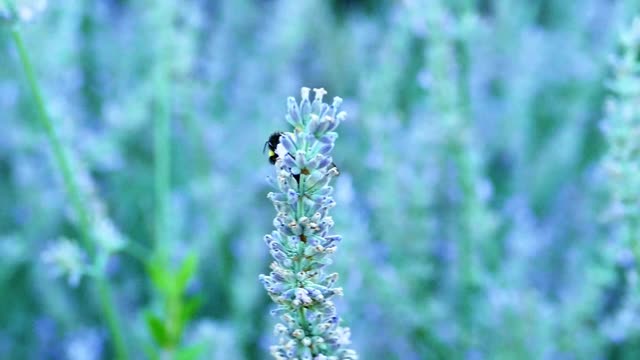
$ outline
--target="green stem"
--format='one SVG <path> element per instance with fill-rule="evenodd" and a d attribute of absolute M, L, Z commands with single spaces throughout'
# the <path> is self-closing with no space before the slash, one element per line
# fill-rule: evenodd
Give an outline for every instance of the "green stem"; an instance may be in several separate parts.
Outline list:
<path fill-rule="evenodd" d="M 39 86 L 25 46 L 20 33 L 15 26 L 11 31 L 12 37 L 18 52 L 19 58 L 27 79 L 28 85 L 35 102 L 38 118 L 52 147 L 57 166 L 61 169 L 65 188 L 69 195 L 75 212 L 79 219 L 79 225 L 82 236 L 83 245 L 90 254 L 94 254 L 91 231 L 91 220 L 88 209 L 83 204 L 79 189 L 72 172 L 72 168 L 61 141 L 57 135 L 52 121 L 47 112 L 41 90 Z M 129 359 L 119 320 L 112 297 L 110 284 L 103 277 L 98 277 L 97 284 L 100 301 L 105 318 L 112 334 L 116 353 L 118 359 Z"/>
<path fill-rule="evenodd" d="M 170 141 L 170 132 L 171 118 L 168 79 L 170 71 L 167 57 L 169 53 L 165 51 L 159 58 L 154 80 L 156 92 L 155 98 L 154 143 L 154 188 L 156 208 L 155 219 L 155 249 L 164 255 L 168 250 L 168 243 L 170 226 L 168 224 L 169 217 L 168 216 L 168 202 L 170 190 L 170 154 L 171 150 Z"/>
<path fill-rule="evenodd" d="M 122 360 L 129 359 L 128 349 L 122 331 L 120 331 L 121 327 L 121 322 L 115 307 L 111 286 L 107 280 L 101 276 L 96 279 L 97 283 L 99 298 L 105 319 L 111 332 L 114 344 L 116 356 L 117 360 Z"/>
<path fill-rule="evenodd" d="M 299 224 L 300 219 L 305 216 L 306 211 L 305 210 L 304 203 L 303 199 L 306 194 L 305 184 L 306 180 L 306 175 L 299 173 L 298 194 L 298 198 L 296 212 L 296 220 Z M 308 326 L 306 318 L 305 309 L 302 307 L 298 309 L 298 314 L 301 326 L 306 334 L 308 330 Z M 304 244 L 300 243 L 299 245 L 298 258 L 299 258 L 298 271 L 302 271 L 302 267 L 301 263 L 304 256 Z M 306 141 L 304 143 L 304 150 L 306 154 L 308 147 Z"/>
<path fill-rule="evenodd" d="M 171 239 L 170 235 L 171 229 L 169 211 L 169 206 L 171 183 L 171 93 L 170 85 L 171 66 L 172 22 L 172 11 L 159 7 L 153 15 L 158 36 L 155 51 L 156 64 L 153 70 L 153 79 L 155 91 L 153 95 L 154 173 L 154 188 L 155 212 L 154 225 L 155 229 L 153 249 L 154 254 L 160 258 L 156 260 L 168 267 L 170 262 L 169 256 Z M 176 349 L 180 348 L 180 344 L 183 330 L 179 321 L 180 295 L 164 293 L 165 299 L 164 307 L 165 313 L 164 325 L 170 339 L 170 344 L 165 344 L 162 348 L 160 360 L 170 360 L 175 358 Z"/>
<path fill-rule="evenodd" d="M 19 31 L 14 27 L 11 31 L 12 37 L 18 52 L 19 57 L 25 73 L 29 87 L 35 102 L 38 119 L 46 132 L 46 135 L 51 144 L 55 160 L 62 173 L 64 185 L 71 199 L 72 205 L 76 214 L 79 218 L 79 225 L 85 249 L 92 253 L 93 245 L 90 241 L 90 219 L 86 210 L 83 205 L 81 198 L 79 189 L 75 181 L 71 167 L 61 142 L 55 131 L 53 123 L 48 115 L 41 91 L 39 86 L 25 46 Z"/>

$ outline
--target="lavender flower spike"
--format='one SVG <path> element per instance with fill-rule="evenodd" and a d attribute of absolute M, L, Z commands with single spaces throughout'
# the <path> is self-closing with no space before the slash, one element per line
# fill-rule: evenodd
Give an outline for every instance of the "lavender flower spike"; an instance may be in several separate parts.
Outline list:
<path fill-rule="evenodd" d="M 323 103 L 324 89 L 314 89 L 315 97 L 313 101 L 309 101 L 309 88 L 301 88 L 302 100 L 298 105 L 293 97 L 288 99 L 287 121 L 294 126 L 293 132 L 284 132 L 277 150 L 278 158 L 275 164 L 277 173 L 276 190 L 268 195 L 278 212 L 273 222 L 276 230 L 265 236 L 265 241 L 274 259 L 269 275 L 260 275 L 260 279 L 271 298 L 279 307 L 272 313 L 280 315 L 281 322 L 275 326 L 275 333 L 280 337 L 279 344 L 271 347 L 271 354 L 278 360 L 352 360 L 358 358 L 356 352 L 345 347 L 349 344 L 350 329 L 342 326 L 331 298 L 342 295 L 342 288 L 333 287 L 338 275 L 325 273 L 324 268 L 331 263 L 331 258 L 341 237 L 329 234 L 334 223 L 328 212 L 336 203 L 331 197 L 332 189 L 328 184 L 337 173 L 330 156 L 337 134 L 333 131 L 344 118 L 344 114 L 336 115 L 341 99 L 336 97 L 332 106 Z M 287 143 L 286 147 L 282 145 L 282 138 Z M 292 153 L 286 149 L 298 149 Z"/>

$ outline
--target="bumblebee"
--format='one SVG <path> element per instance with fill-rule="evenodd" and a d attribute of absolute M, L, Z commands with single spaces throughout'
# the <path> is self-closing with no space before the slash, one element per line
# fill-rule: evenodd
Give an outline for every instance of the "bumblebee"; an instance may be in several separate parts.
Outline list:
<path fill-rule="evenodd" d="M 267 148 L 268 146 L 269 152 L 268 151 L 269 158 L 269 162 L 273 165 L 274 165 L 278 157 L 278 156 L 275 152 L 276 148 L 279 143 L 279 140 L 280 136 L 284 133 L 280 132 L 273 132 L 269 137 L 269 138 L 265 143 L 263 149 L 263 154 Z"/>
<path fill-rule="evenodd" d="M 268 157 L 270 164 L 274 165 L 279 156 L 275 153 L 277 146 L 280 142 L 280 138 L 283 134 L 283 132 L 275 132 L 270 135 L 268 140 L 265 143 L 263 147 L 263 154 L 268 147 Z M 336 165 L 332 162 L 329 168 L 335 168 L 339 171 Z M 299 179 L 299 175 L 293 175 L 297 182 Z"/>

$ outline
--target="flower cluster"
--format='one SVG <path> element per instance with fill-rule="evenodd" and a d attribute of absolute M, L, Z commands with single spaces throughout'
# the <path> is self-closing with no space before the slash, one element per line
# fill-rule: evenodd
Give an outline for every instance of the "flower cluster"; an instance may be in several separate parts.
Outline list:
<path fill-rule="evenodd" d="M 640 73 L 637 55 L 640 50 L 640 18 L 636 18 L 631 27 L 621 35 L 621 54 L 613 59 L 613 78 L 609 85 L 612 95 L 606 103 L 606 117 L 603 126 L 609 147 L 605 164 L 610 179 L 612 196 L 613 201 L 608 215 L 611 219 L 619 222 L 626 245 L 633 247 L 639 260 L 640 250 L 637 237 L 640 232 L 640 211 L 638 205 L 640 178 L 640 165 L 639 161 L 640 143 L 637 138 L 640 131 Z"/>
<path fill-rule="evenodd" d="M 56 277 L 61 276 L 67 276 L 69 285 L 76 287 L 80 282 L 82 275 L 86 273 L 87 267 L 86 254 L 75 242 L 65 238 L 62 238 L 48 247 L 41 255 L 42 260 L 52 271 L 52 275 Z"/>
<path fill-rule="evenodd" d="M 301 88 L 302 100 L 298 106 L 294 98 L 289 98 L 286 119 L 294 128 L 293 132 L 283 132 L 275 151 L 277 158 L 275 165 L 278 179 L 268 179 L 278 191 L 267 194 L 278 212 L 274 220 L 275 231 L 264 238 L 274 260 L 269 275 L 261 275 L 260 279 L 272 299 L 278 306 L 273 314 L 279 314 L 282 321 L 275 326 L 275 332 L 280 338 L 280 344 L 272 347 L 271 352 L 276 359 L 334 360 L 343 359 L 358 359 L 355 351 L 345 348 L 350 342 L 350 329 L 341 326 L 332 298 L 336 295 L 342 295 L 342 289 L 334 286 L 338 277 L 337 273 L 326 274 L 323 269 L 331 263 L 330 255 L 335 252 L 342 237 L 328 234 L 335 223 L 327 213 L 336 204 L 331 196 L 333 188 L 327 184 L 339 173 L 330 155 L 338 136 L 334 131 L 346 117 L 346 112 L 337 112 L 342 100 L 336 96 L 331 106 L 323 102 L 324 89 L 315 89 L 315 98 L 312 103 L 309 99 L 310 88 Z"/>

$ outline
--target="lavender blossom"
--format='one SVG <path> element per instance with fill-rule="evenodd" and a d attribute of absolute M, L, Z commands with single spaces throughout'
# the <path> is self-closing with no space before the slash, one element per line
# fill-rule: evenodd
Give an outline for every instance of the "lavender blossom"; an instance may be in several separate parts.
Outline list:
<path fill-rule="evenodd" d="M 315 89 L 315 98 L 312 103 L 309 99 L 310 88 L 301 89 L 302 101 L 298 105 L 294 98 L 289 98 L 286 119 L 294 128 L 293 132 L 284 132 L 275 152 L 279 156 L 276 162 L 277 180 L 270 179 L 277 191 L 267 194 L 278 212 L 273 222 L 275 230 L 264 238 L 274 260 L 270 275 L 261 275 L 260 279 L 271 298 L 279 306 L 272 313 L 279 314 L 282 321 L 275 326 L 275 332 L 280 338 L 279 344 L 272 346 L 271 353 L 277 359 L 329 360 L 348 359 L 357 359 L 356 352 L 345 347 L 350 343 L 350 329 L 341 326 L 332 297 L 342 295 L 342 288 L 334 286 L 338 277 L 337 273 L 326 274 L 323 269 L 331 263 L 330 255 L 335 252 L 341 239 L 340 235 L 329 235 L 334 223 L 328 212 L 336 204 L 331 196 L 333 189 L 328 183 L 338 174 L 337 168 L 332 165 L 331 151 L 338 136 L 334 131 L 347 114 L 337 111 L 343 99 L 335 97 L 331 106 L 323 103 L 324 89 Z"/>
<path fill-rule="evenodd" d="M 67 276 L 69 285 L 74 287 L 78 285 L 81 279 L 82 275 L 86 273 L 87 264 L 85 252 L 75 242 L 65 238 L 62 238 L 48 247 L 41 255 L 42 262 L 51 267 L 53 277 L 63 276 Z"/>
<path fill-rule="evenodd" d="M 630 247 L 636 255 L 636 261 L 640 261 L 640 214 L 637 203 L 640 194 L 638 186 L 640 182 L 640 169 L 638 165 L 640 146 L 637 136 L 640 123 L 640 108 L 638 104 L 640 100 L 640 74 L 638 70 L 638 65 L 637 55 L 640 50 L 640 18 L 635 18 L 629 29 L 621 34 L 621 55 L 612 59 L 613 67 L 613 78 L 609 84 L 612 94 L 606 104 L 606 117 L 603 123 L 603 129 L 609 144 L 608 152 L 604 164 L 609 176 L 610 188 L 612 201 L 608 216 L 613 224 L 618 226 L 625 246 Z"/>

